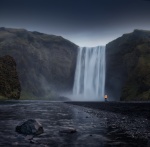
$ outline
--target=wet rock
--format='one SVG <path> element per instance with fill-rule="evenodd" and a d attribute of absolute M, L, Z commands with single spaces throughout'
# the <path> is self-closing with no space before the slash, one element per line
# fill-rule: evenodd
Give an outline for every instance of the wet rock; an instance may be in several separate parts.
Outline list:
<path fill-rule="evenodd" d="M 127 118 L 123 117 L 122 116 L 122 120 L 125 120 Z"/>
<path fill-rule="evenodd" d="M 28 135 L 28 136 L 31 135 L 38 135 L 43 133 L 44 131 L 42 126 L 38 121 L 33 119 L 30 119 L 26 121 L 21 123 L 16 126 L 16 132 L 17 132 L 21 134 Z"/>
<path fill-rule="evenodd" d="M 106 137 L 102 136 L 104 135 L 96 134 L 92 134 L 92 136 L 89 135 L 91 134 L 84 134 L 80 136 L 79 136 L 76 143 L 79 144 L 77 143 L 83 144 L 86 146 L 87 144 L 87 146 L 92 147 L 93 147 L 93 145 L 97 147 L 100 147 L 102 142 L 109 142 L 110 140 Z M 86 145 L 85 145 L 85 141 L 86 143 Z"/>
<path fill-rule="evenodd" d="M 36 141 L 32 140 L 30 140 L 30 143 L 33 144 L 38 143 Z"/>
<path fill-rule="evenodd" d="M 112 124 L 110 127 L 113 129 L 115 129 L 117 127 L 116 124 Z"/>
<path fill-rule="evenodd" d="M 20 144 L 17 142 L 12 143 L 13 146 L 18 146 Z"/>
<path fill-rule="evenodd" d="M 109 144 L 111 145 L 109 146 L 125 146 L 126 144 L 122 142 L 114 142 Z"/>
<path fill-rule="evenodd" d="M 69 134 L 73 133 L 76 133 L 77 132 L 75 128 L 67 127 L 63 128 L 58 132 L 63 133 L 71 133 Z"/>
<path fill-rule="evenodd" d="M 32 140 L 33 139 L 33 135 L 28 135 L 24 138 L 27 140 Z"/>

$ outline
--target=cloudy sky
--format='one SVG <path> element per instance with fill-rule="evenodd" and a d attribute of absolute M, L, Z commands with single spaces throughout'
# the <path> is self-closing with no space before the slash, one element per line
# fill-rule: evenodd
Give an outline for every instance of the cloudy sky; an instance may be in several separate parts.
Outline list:
<path fill-rule="evenodd" d="M 143 29 L 150 30 L 150 0 L 0 0 L 0 27 L 19 28 L 24 28 L 31 31 L 36 31 L 62 36 L 70 40 L 80 46 L 91 46 L 104 45 L 110 41 L 120 36 L 124 33 L 128 33 L 133 31 L 135 29 Z"/>

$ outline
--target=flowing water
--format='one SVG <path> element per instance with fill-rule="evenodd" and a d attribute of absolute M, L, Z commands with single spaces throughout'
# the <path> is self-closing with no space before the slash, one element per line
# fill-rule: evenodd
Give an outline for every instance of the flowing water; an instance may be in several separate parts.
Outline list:
<path fill-rule="evenodd" d="M 73 90 L 73 95 L 77 97 L 82 97 L 82 100 L 103 100 L 105 87 L 105 47 L 103 46 L 99 46 L 95 47 L 91 47 L 93 48 L 85 47 L 80 47 L 78 51 L 77 63 L 76 68 L 74 85 Z"/>

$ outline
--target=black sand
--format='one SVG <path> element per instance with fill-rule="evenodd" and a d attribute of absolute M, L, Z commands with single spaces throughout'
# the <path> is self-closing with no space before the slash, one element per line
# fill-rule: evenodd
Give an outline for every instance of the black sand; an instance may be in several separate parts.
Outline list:
<path fill-rule="evenodd" d="M 131 116 L 118 113 L 111 112 L 111 106 L 116 105 L 122 109 L 122 108 L 119 104 L 103 103 L 83 103 L 79 103 L 71 102 L 71 104 L 67 103 L 58 102 L 42 101 L 7 101 L 5 102 L 0 102 L 0 147 L 63 147 L 124 147 L 133 147 L 142 146 L 146 147 L 150 146 L 149 140 L 150 136 L 150 120 L 146 119 L 146 117 L 131 117 Z M 29 140 L 24 136 L 15 132 L 16 125 L 20 122 L 31 118 L 36 119 L 42 124 L 44 129 L 44 133 L 38 136 L 36 136 L 31 140 Z M 109 111 L 104 111 L 99 109 L 100 105 L 105 107 L 109 105 Z M 70 131 L 66 128 L 76 129 L 76 132 L 72 133 L 65 133 Z M 92 108 L 83 107 L 78 105 L 87 105 Z M 71 105 L 75 103 L 77 105 Z"/>
<path fill-rule="evenodd" d="M 81 102 L 78 101 L 74 102 L 67 102 L 67 103 L 75 105 L 77 105 L 90 108 L 100 110 L 109 111 L 107 112 L 111 111 L 110 112 L 118 113 L 130 116 L 137 117 L 143 117 L 149 119 L 150 119 L 150 102 L 108 102 L 110 101 L 106 102 Z"/>
<path fill-rule="evenodd" d="M 66 102 L 69 104 L 75 105 L 81 108 L 87 112 L 86 108 L 91 109 L 91 114 L 96 116 L 99 118 L 105 118 L 107 121 L 107 127 L 110 132 L 108 133 L 115 138 L 119 138 L 124 141 L 126 140 L 130 140 L 130 139 L 134 142 L 138 142 L 138 145 L 134 145 L 137 146 L 150 146 L 150 103 L 148 102 Z M 143 142 L 147 142 L 146 144 Z"/>

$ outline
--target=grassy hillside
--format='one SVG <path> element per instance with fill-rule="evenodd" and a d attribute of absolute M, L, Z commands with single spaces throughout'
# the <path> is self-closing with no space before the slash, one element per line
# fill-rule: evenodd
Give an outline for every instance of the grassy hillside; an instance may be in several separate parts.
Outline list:
<path fill-rule="evenodd" d="M 150 100 L 150 31 L 140 30 L 135 30 L 134 32 L 127 34 L 126 34 L 119 38 L 107 44 L 106 49 L 107 64 L 106 83 L 106 88 L 107 92 L 113 95 L 114 99 L 129 100 Z"/>
<path fill-rule="evenodd" d="M 53 95 L 54 91 L 57 93 L 64 91 L 69 91 L 72 89 L 74 77 L 74 74 L 76 63 L 77 50 L 78 46 L 60 36 L 50 35 L 45 34 L 37 32 L 32 32 L 22 29 L 18 29 L 0 28 L 0 56 L 8 55 L 12 56 L 15 60 L 17 65 L 17 69 L 23 93 L 21 96 L 23 98 L 27 98 L 31 96 L 40 98 L 43 97 L 47 97 L 47 95 Z"/>

